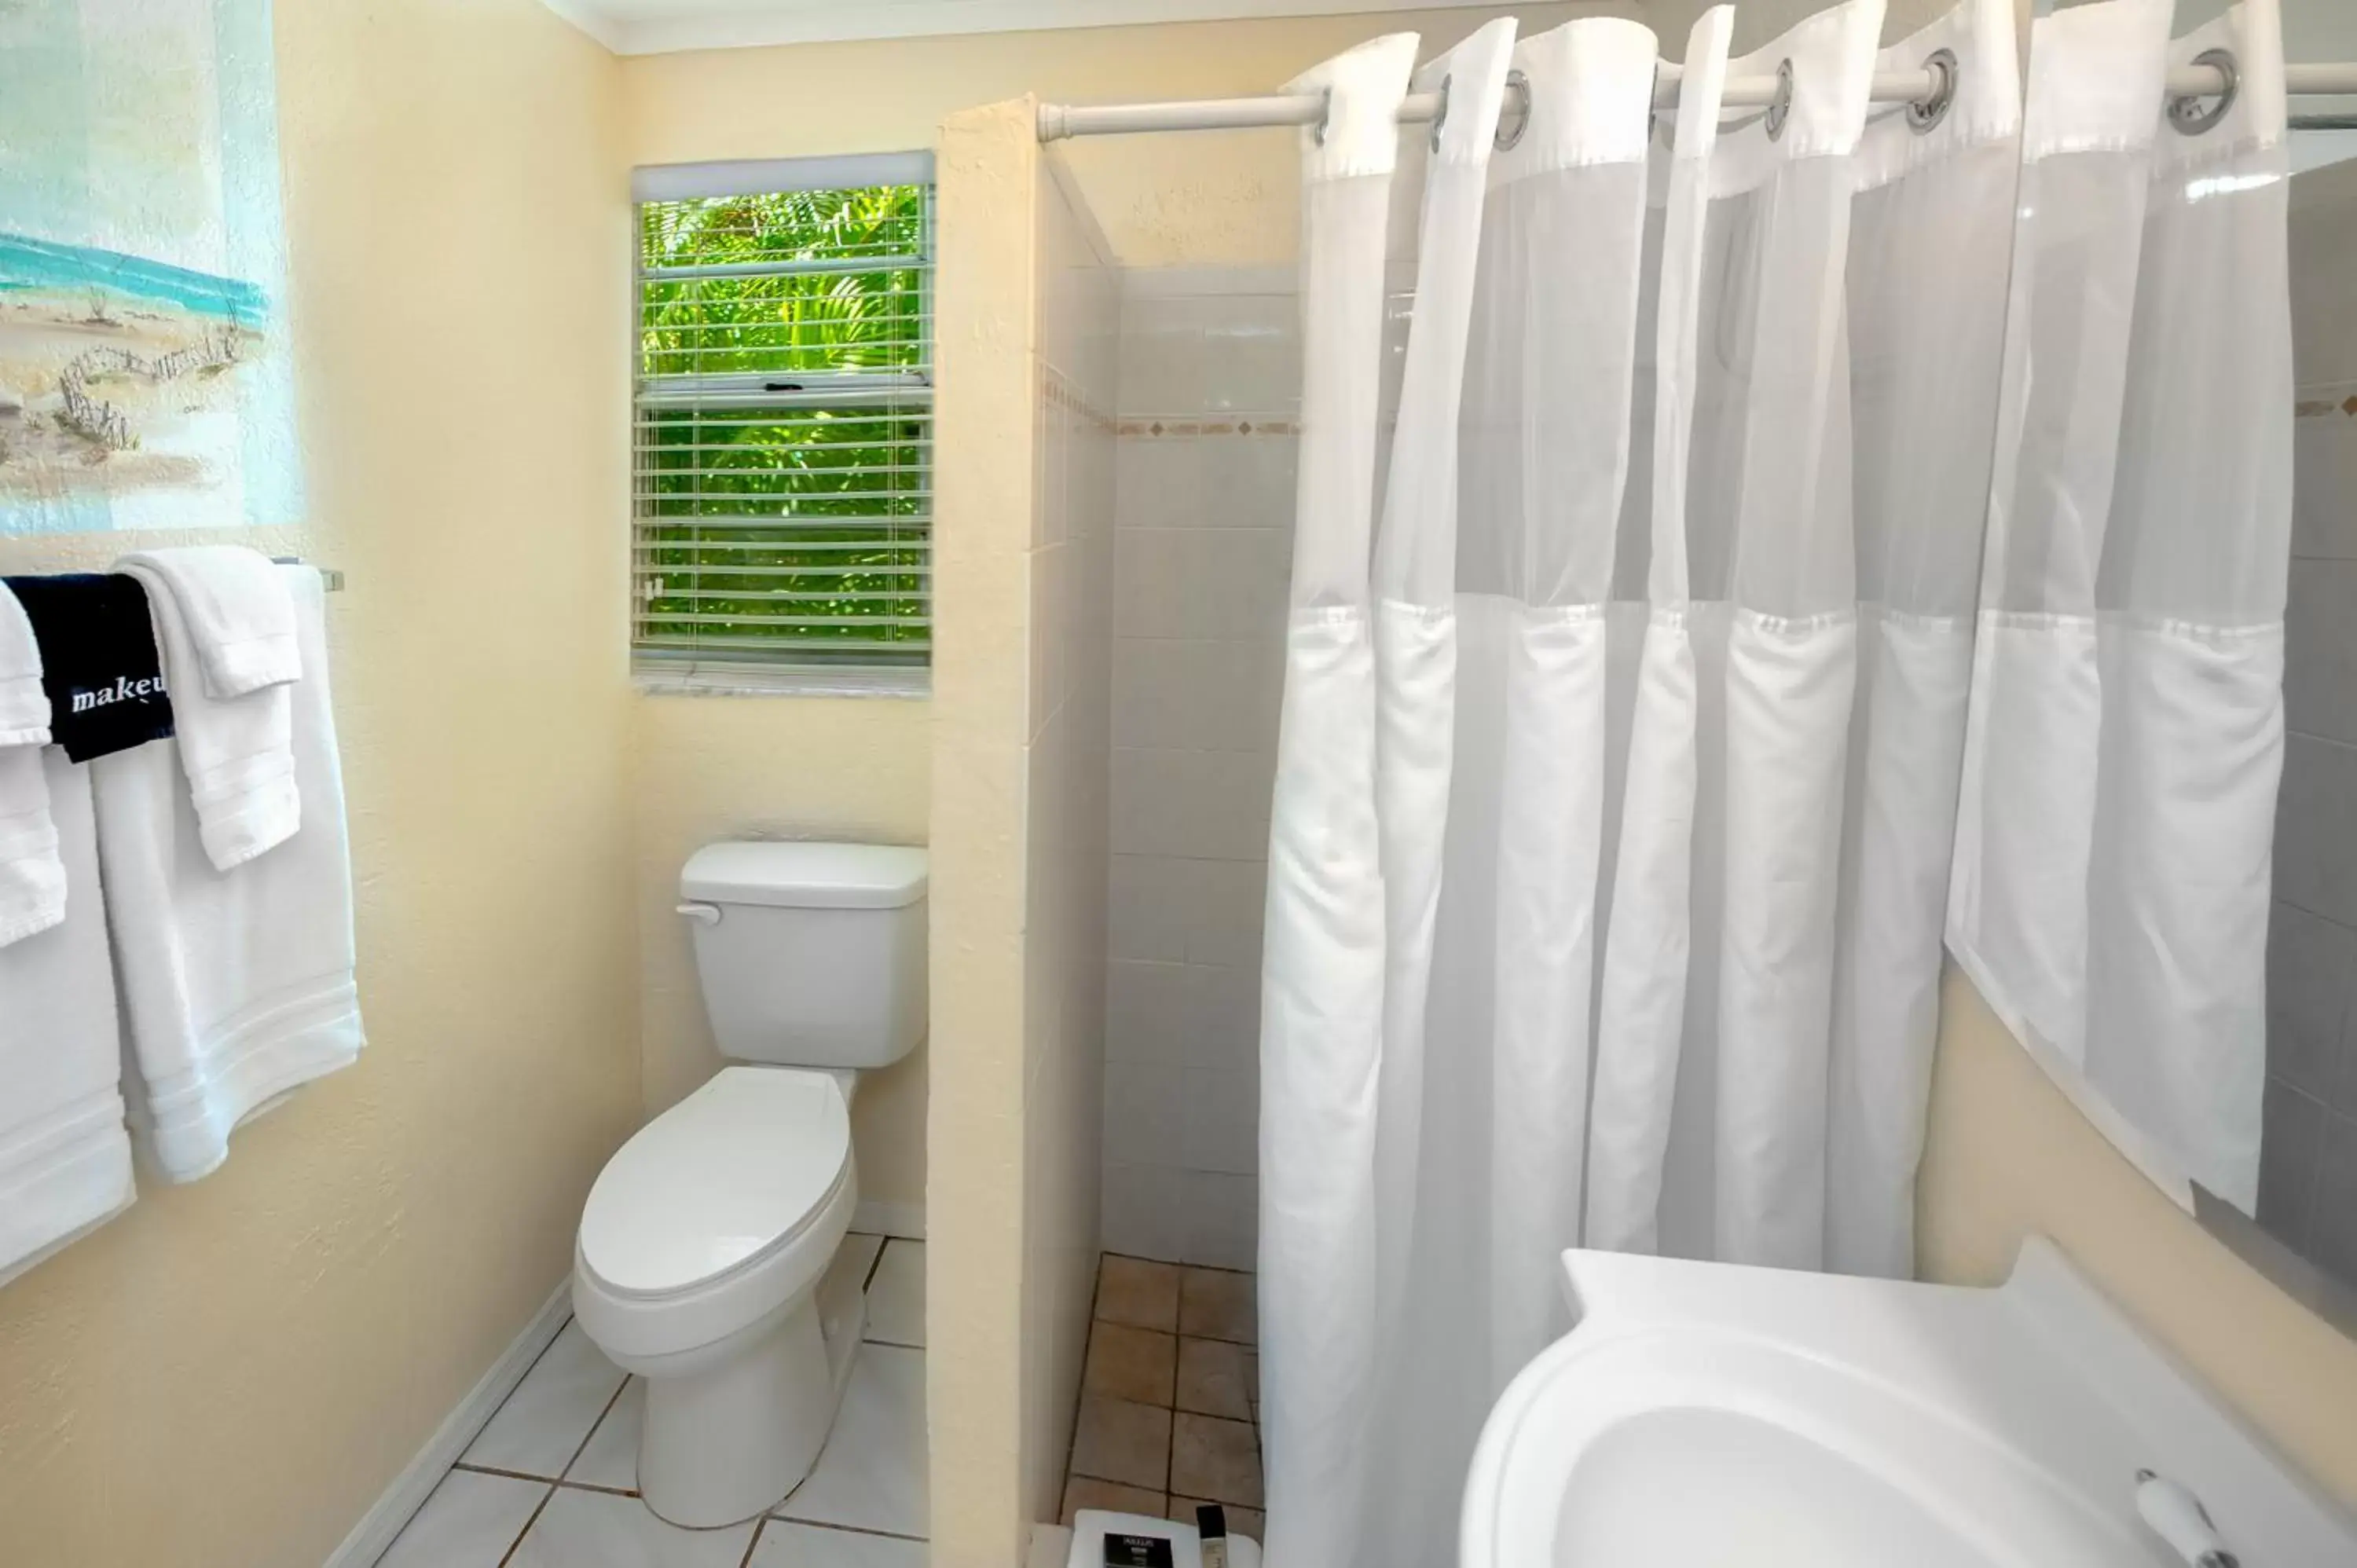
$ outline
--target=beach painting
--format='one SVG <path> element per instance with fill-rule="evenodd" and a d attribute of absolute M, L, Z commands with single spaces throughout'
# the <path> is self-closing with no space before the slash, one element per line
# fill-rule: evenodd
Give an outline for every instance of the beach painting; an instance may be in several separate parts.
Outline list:
<path fill-rule="evenodd" d="M 285 267 L 269 0 L 0 0 L 0 534 L 272 525 L 297 521 L 302 499 L 285 297 Z"/>

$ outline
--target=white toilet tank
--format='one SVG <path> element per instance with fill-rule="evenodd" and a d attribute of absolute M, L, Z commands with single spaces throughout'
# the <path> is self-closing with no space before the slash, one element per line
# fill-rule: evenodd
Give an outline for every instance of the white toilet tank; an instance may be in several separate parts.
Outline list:
<path fill-rule="evenodd" d="M 725 842 L 706 845 L 692 856 L 682 872 L 683 914 L 691 918 L 702 991 L 719 1049 L 731 1059 L 813 1068 L 869 1069 L 890 1064 L 907 1055 L 925 1034 L 928 1002 L 926 950 L 927 854 L 921 848 L 862 844 L 778 842 Z"/>

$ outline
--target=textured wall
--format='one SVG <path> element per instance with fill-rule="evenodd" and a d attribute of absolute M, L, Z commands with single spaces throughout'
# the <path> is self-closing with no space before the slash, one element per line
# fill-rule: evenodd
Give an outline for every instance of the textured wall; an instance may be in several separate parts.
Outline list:
<path fill-rule="evenodd" d="M 1028 1077 L 1026 935 L 1030 800 L 1031 559 L 1039 440 L 1034 327 L 1039 151 L 1021 101 L 954 113 L 942 127 L 938 174 L 943 244 L 939 300 L 939 540 L 935 553 L 934 774 L 955 783 L 938 796 L 931 820 L 931 987 L 937 1034 L 928 1126 L 928 1380 L 932 1560 L 937 1568 L 1007 1568 L 1021 1558 L 1026 1531 L 1022 1422 L 1029 1403 L 1024 1362 Z"/>
<path fill-rule="evenodd" d="M 2104 1140 L 2016 1043 L 1963 973 L 1950 965 L 1943 988 L 1942 1026 L 1925 1156 L 1918 1186 L 1919 1274 L 1935 1282 L 1986 1285 L 2006 1277 L 2023 1236 L 2045 1234 L 2112 1300 L 2311 1477 L 2353 1507 L 2357 1499 L 2357 1346 L 2258 1274 L 2201 1228 Z"/>
<path fill-rule="evenodd" d="M 357 884 L 361 981 L 371 1046 L 359 1063 L 237 1135 L 224 1168 L 191 1187 L 146 1187 L 132 1210 L 0 1293 L 0 1563 L 315 1568 L 566 1274 L 577 1209 L 600 1163 L 634 1123 L 639 1103 L 629 853 L 627 689 L 622 654 L 627 164 L 615 139 L 619 67 L 531 0 L 311 0 L 278 7 L 278 71 L 309 524 L 248 541 L 343 567 L 350 588 L 328 601 Z M 0 570 L 105 564 L 128 540 L 86 535 L 0 543 Z"/>

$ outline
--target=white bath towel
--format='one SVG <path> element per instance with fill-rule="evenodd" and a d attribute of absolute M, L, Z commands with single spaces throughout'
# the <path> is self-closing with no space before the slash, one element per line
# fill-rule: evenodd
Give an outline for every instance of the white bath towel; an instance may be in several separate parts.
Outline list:
<path fill-rule="evenodd" d="M 124 1082 L 135 1133 L 150 1164 L 167 1181 L 195 1181 L 225 1159 L 230 1134 L 241 1122 L 294 1088 L 350 1064 L 364 1042 L 355 987 L 350 872 L 324 642 L 324 599 L 316 569 L 282 567 L 295 600 L 304 679 L 290 686 L 294 779 L 306 803 L 304 831 L 268 854 L 222 871 L 202 847 L 203 829 L 182 781 L 179 752 L 188 735 L 104 757 L 92 763 L 106 898 L 134 1068 Z"/>
<path fill-rule="evenodd" d="M 0 949 L 58 925 L 65 916 L 66 882 L 44 776 L 41 749 L 49 738 L 49 703 L 41 682 L 42 666 L 29 622 L 10 589 L 0 583 Z"/>
<path fill-rule="evenodd" d="M 180 612 L 194 649 L 207 695 L 225 700 L 298 679 L 302 671 L 292 599 L 279 569 L 268 557 L 243 546 L 208 545 L 167 548 L 130 553 L 117 562 L 115 571 L 141 570 L 164 579 Z"/>
<path fill-rule="evenodd" d="M 225 699 L 208 691 L 191 619 L 172 578 L 134 555 L 118 562 L 118 569 L 138 580 L 147 596 L 177 730 L 177 754 L 185 772 L 203 849 L 215 868 L 228 872 L 294 837 L 301 822 L 300 797 L 291 744 L 291 707 L 301 681 L 269 685 Z M 290 571 L 308 578 L 315 596 L 318 585 L 316 569 L 269 567 L 287 584 Z"/>
<path fill-rule="evenodd" d="M 89 777 L 57 748 L 12 748 L 47 769 L 45 795 L 52 803 L 65 871 L 75 891 L 68 919 L 0 950 L 0 1283 L 13 1277 L 125 1208 L 134 1197 L 132 1158 L 122 1096 L 116 1004 L 96 854 Z"/>
<path fill-rule="evenodd" d="M 0 582 L 0 747 L 45 745 L 50 740 L 49 725 L 50 703 L 42 682 L 43 666 L 30 620 L 5 582 Z"/>

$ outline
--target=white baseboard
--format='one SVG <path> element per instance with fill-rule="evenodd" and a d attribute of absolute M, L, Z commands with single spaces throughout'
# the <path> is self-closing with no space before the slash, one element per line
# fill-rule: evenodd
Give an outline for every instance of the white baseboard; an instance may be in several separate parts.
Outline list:
<path fill-rule="evenodd" d="M 920 1240 L 925 1238 L 925 1215 L 923 1205 L 863 1199 L 856 1207 L 849 1228 L 855 1231 Z"/>
<path fill-rule="evenodd" d="M 324 1568 L 371 1568 L 490 1420 L 567 1321 L 571 1311 L 569 1275 L 467 1395 L 325 1563 Z"/>

